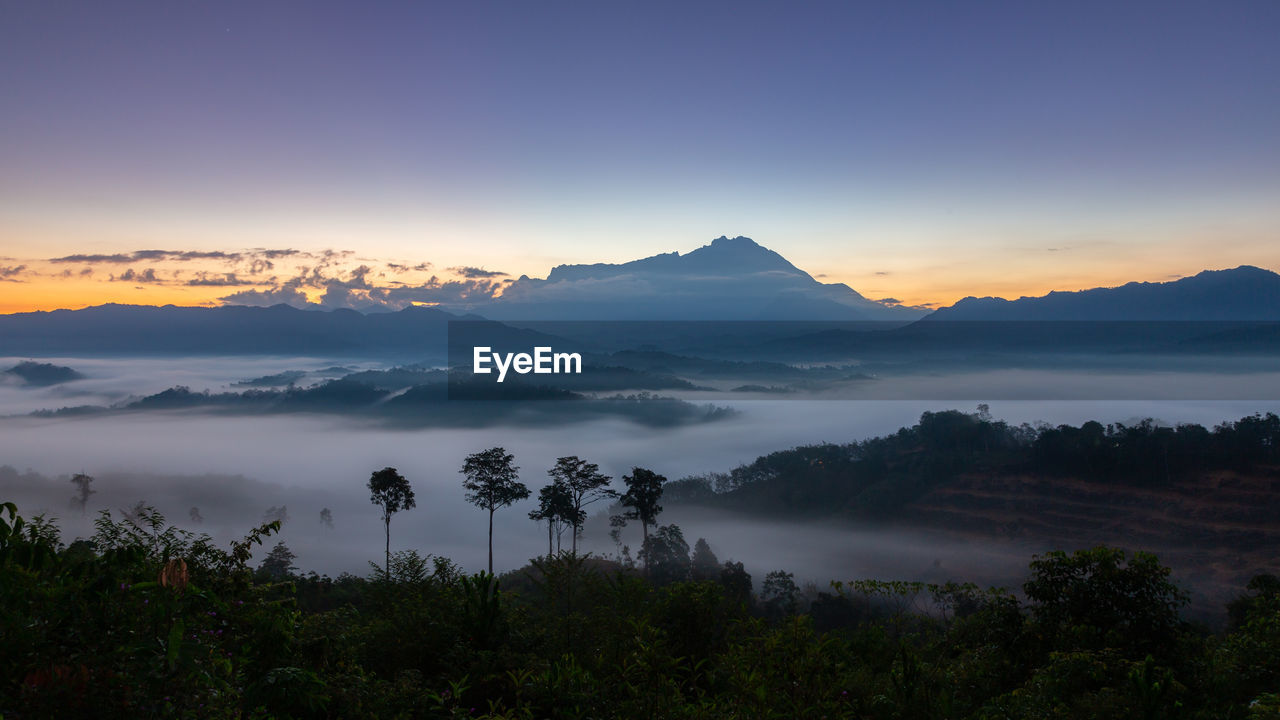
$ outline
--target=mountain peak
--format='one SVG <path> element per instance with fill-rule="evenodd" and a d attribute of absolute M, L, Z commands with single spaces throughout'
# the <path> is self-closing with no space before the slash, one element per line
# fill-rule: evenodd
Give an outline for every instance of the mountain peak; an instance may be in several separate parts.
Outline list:
<path fill-rule="evenodd" d="M 736 248 L 754 248 L 765 249 L 751 238 L 744 236 L 738 236 L 731 238 L 723 235 L 712 240 L 711 247 Z"/>
<path fill-rule="evenodd" d="M 721 236 L 687 253 L 669 252 L 623 263 L 555 266 L 545 280 L 523 277 L 508 286 L 496 303 L 476 311 L 496 319 L 704 319 L 869 320 L 918 318 L 920 314 L 908 309 L 890 307 L 868 300 L 843 284 L 823 284 L 779 254 L 746 236 Z"/>
<path fill-rule="evenodd" d="M 705 245 L 682 256 L 684 270 L 700 273 L 733 274 L 779 271 L 809 278 L 808 274 L 796 267 L 777 252 L 769 249 L 744 236 L 733 237 L 722 236 L 713 240 L 709 245 Z"/>
<path fill-rule="evenodd" d="M 1183 278 L 1182 280 L 1198 278 L 1207 279 L 1229 279 L 1233 280 L 1248 279 L 1256 279 L 1267 280 L 1276 278 L 1278 273 L 1253 265 L 1241 265 L 1234 268 L 1215 270 L 1204 270 L 1189 278 Z"/>

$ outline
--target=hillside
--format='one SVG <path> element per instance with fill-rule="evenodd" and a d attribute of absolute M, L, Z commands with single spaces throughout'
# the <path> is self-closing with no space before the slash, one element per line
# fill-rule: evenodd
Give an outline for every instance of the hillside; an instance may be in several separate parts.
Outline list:
<path fill-rule="evenodd" d="M 682 479 L 668 485 L 670 503 L 714 507 L 758 517 L 847 523 L 852 525 L 930 528 L 969 540 L 1018 543 L 1036 551 L 1102 544 L 1155 551 L 1174 560 L 1208 605 L 1219 604 L 1255 573 L 1280 573 L 1280 418 L 1273 414 L 1250 416 L 1209 429 L 1196 425 L 1164 427 L 1148 421 L 1133 425 L 1086 423 L 1078 427 L 1013 427 L 980 414 L 926 412 L 918 424 L 886 436 L 853 443 L 808 446 L 772 453 L 726 473 Z"/>
<path fill-rule="evenodd" d="M 1183 582 L 1194 590 L 1198 609 L 1218 607 L 1258 573 L 1280 574 L 1280 466 L 1270 465 L 1246 471 L 1214 470 L 1183 477 L 1159 487 L 1131 485 L 1082 476 L 1053 477 L 1022 474 L 964 474 L 904 505 L 897 522 L 940 529 L 970 540 L 1011 540 L 1046 549 L 1103 545 L 1153 550 L 1178 570 Z"/>
<path fill-rule="evenodd" d="M 1280 274 L 1248 265 L 1225 270 L 1206 270 L 1195 275 L 1168 282 L 1132 282 L 1115 288 L 1098 288 L 1069 292 L 1053 292 L 1040 297 L 1024 297 L 1014 300 L 992 297 L 967 297 L 948 307 L 942 308 L 927 316 L 928 321 L 1280 321 Z"/>

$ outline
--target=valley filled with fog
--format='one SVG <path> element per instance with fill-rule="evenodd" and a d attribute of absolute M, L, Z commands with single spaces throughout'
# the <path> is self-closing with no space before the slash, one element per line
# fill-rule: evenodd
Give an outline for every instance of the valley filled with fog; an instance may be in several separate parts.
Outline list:
<path fill-rule="evenodd" d="M 991 398 L 990 413 L 1010 424 L 1158 421 L 1169 424 L 1192 422 L 1207 426 L 1280 407 L 1275 401 L 1202 399 L 1259 396 L 1259 387 L 1275 387 L 1275 373 L 1137 375 L 1035 370 L 991 370 L 961 375 L 935 374 L 906 378 L 886 395 L 933 399 L 857 400 L 717 398 L 706 392 L 685 393 L 692 401 L 725 404 L 738 412 L 719 420 L 670 428 L 643 426 L 621 418 L 543 426 L 397 429 L 341 414 L 217 415 L 196 411 L 134 411 L 50 418 L 27 415 L 36 410 L 88 404 L 111 404 L 178 385 L 215 391 L 232 389 L 245 380 L 287 371 L 304 372 L 312 383 L 345 371 L 375 367 L 331 358 L 48 359 L 81 372 L 85 378 L 44 388 L 0 383 L 0 500 L 13 501 L 29 516 L 43 511 L 58 519 L 66 541 L 91 534 L 92 517 L 103 508 L 117 513 L 145 500 L 183 527 L 229 542 L 265 520 L 270 509 L 286 508 L 282 538 L 296 554 L 303 571 L 368 573 L 368 561 L 380 558 L 383 528 L 365 486 L 372 470 L 395 466 L 414 486 L 418 507 L 393 517 L 391 547 L 447 556 L 472 571 L 482 568 L 485 557 L 485 513 L 464 502 L 459 471 L 465 455 L 498 445 L 514 453 L 524 483 L 536 494 L 557 456 L 577 455 L 596 463 L 616 481 L 634 466 L 648 467 L 672 479 L 730 470 L 773 451 L 822 442 L 841 443 L 887 434 L 917 422 L 922 412 L 955 408 L 971 413 L 982 398 Z M 725 512 L 673 507 L 660 521 L 679 524 L 689 542 L 704 536 L 721 559 L 740 559 L 755 577 L 782 567 L 823 587 L 828 580 L 867 577 L 937 580 L 1013 581 L 1020 577 L 1029 554 L 1052 548 L 1009 542 L 957 542 L 926 527 L 885 530 L 854 525 L 748 519 Z M 531 500 L 498 511 L 495 532 L 495 569 L 514 569 L 546 550 L 546 529 L 527 518 Z M 583 544 L 594 553 L 616 553 L 602 503 L 592 506 Z M 70 476 L 81 471 L 96 478 L 85 516 L 72 506 Z M 635 553 L 639 529 L 629 528 L 622 539 Z M 1075 401 L 1052 398 L 1063 397 L 1156 398 Z M 332 513 L 332 527 L 319 519 L 326 507 Z"/>

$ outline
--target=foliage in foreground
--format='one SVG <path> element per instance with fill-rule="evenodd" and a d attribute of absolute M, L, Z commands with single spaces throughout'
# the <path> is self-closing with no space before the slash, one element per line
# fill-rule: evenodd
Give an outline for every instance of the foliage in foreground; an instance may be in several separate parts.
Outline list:
<path fill-rule="evenodd" d="M 0 715 L 7 718 L 68 716 L 234 718 L 941 718 L 1280 718 L 1280 580 L 1261 576 L 1230 609 L 1231 628 L 1216 636 L 1189 626 L 1178 615 L 1185 598 L 1154 556 L 1105 548 L 1037 556 L 1020 595 L 970 586 L 861 581 L 802 592 L 786 572 L 769 573 L 757 598 L 740 564 L 727 562 L 711 573 L 702 548 L 683 572 L 662 564 L 660 578 L 594 558 L 561 554 L 502 577 L 463 574 L 446 559 L 402 551 L 369 578 L 297 576 L 288 549 L 278 544 L 258 572 L 248 566 L 251 550 L 279 527 L 267 523 L 227 550 L 172 526 L 151 509 L 120 520 L 101 513 L 94 538 L 64 546 L 51 522 L 21 519 L 11 504 L 0 511 Z"/>

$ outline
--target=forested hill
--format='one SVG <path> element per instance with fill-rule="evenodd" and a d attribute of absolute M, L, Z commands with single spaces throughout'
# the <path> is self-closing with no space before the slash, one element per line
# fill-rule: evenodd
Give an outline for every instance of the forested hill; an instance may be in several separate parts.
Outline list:
<path fill-rule="evenodd" d="M 805 446 L 769 454 L 729 472 L 681 479 L 666 485 L 669 502 L 708 505 L 752 513 L 810 518 L 897 519 L 910 515 L 914 505 L 943 490 L 970 482 L 974 477 L 1014 476 L 1046 480 L 1100 482 L 1118 490 L 1177 490 L 1221 472 L 1263 478 L 1262 494 L 1252 499 L 1250 511 L 1272 507 L 1269 518 L 1280 518 L 1280 421 L 1276 414 L 1252 415 L 1208 429 L 1199 425 L 1162 426 L 1149 419 L 1133 425 L 1087 422 L 1080 426 L 1015 426 L 990 418 L 985 411 L 974 414 L 953 411 L 925 412 L 917 424 L 886 436 L 848 443 Z"/>

